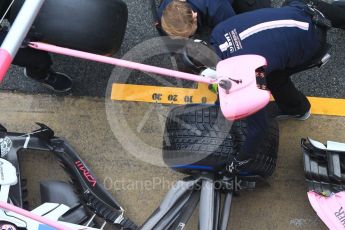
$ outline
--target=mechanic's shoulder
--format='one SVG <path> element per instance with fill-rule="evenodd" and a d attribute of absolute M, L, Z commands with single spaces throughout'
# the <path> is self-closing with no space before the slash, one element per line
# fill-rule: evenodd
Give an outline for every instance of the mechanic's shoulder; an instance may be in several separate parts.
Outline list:
<path fill-rule="evenodd" d="M 216 40 L 217 40 L 217 37 L 218 39 L 220 35 L 223 34 L 224 29 L 223 28 L 221 25 L 223 23 L 220 23 L 214 27 L 211 33 L 210 38 Z"/>
<path fill-rule="evenodd" d="M 214 35 L 223 34 L 225 30 L 228 30 L 234 27 L 234 24 L 236 24 L 234 19 L 235 19 L 236 15 L 235 17 L 232 17 L 226 20 L 225 20 L 217 25 L 216 25 L 212 31 L 211 36 Z"/>

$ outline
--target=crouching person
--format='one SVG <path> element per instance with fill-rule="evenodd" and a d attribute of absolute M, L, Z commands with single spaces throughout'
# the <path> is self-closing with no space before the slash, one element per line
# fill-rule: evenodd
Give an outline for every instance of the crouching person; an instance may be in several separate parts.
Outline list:
<path fill-rule="evenodd" d="M 271 92 L 278 106 L 276 113 L 276 117 L 280 119 L 287 118 L 293 118 L 301 120 L 307 119 L 310 115 L 310 110 L 311 106 L 305 95 L 296 89 L 290 78 L 292 74 L 309 68 L 315 65 L 315 60 L 320 60 L 327 49 L 326 36 L 327 30 L 331 24 L 327 19 L 322 16 L 327 12 L 321 13 L 319 9 L 304 2 L 295 0 L 287 2 L 284 7 L 258 10 L 235 16 L 219 24 L 213 31 L 211 37 L 211 44 L 219 57 L 223 59 L 246 54 L 256 54 L 265 57 L 267 61 L 266 75 L 267 87 Z M 232 41 L 239 41 L 235 43 Z M 343 11 L 345 15 L 345 9 Z"/>
<path fill-rule="evenodd" d="M 270 0 L 192 0 L 163 0 L 157 11 L 157 28 L 164 34 L 175 37 L 182 37 L 187 38 L 197 34 L 202 36 L 202 35 L 206 34 L 221 22 L 235 15 L 240 12 L 240 13 L 260 8 L 268 7 L 272 6 Z M 234 4 L 236 11 L 236 13 L 233 7 Z"/>

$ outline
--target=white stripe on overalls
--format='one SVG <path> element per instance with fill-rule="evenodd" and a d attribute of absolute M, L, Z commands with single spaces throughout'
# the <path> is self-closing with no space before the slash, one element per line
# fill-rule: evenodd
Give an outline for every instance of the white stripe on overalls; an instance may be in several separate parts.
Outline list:
<path fill-rule="evenodd" d="M 258 24 L 245 30 L 239 34 L 240 39 L 243 40 L 249 37 L 254 34 L 265 30 L 277 28 L 288 27 L 296 27 L 303 30 L 308 30 L 309 28 L 309 23 L 300 21 L 292 20 L 277 20 L 275 21 L 271 21 Z"/>

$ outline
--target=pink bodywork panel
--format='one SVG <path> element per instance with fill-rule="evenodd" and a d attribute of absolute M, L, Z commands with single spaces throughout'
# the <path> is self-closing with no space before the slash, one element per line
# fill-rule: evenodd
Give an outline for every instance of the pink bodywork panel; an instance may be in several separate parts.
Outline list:
<path fill-rule="evenodd" d="M 242 55 L 226 59 L 218 63 L 217 68 L 217 76 L 218 80 L 230 78 L 241 82 L 237 83 L 231 80 L 232 86 L 228 94 L 223 88 L 219 87 L 219 96 L 221 109 L 226 119 L 233 120 L 244 118 L 258 111 L 266 106 L 270 99 L 270 92 L 266 90 L 262 90 L 257 87 L 255 70 L 260 67 L 265 66 L 267 63 L 264 57 L 256 55 Z"/>
<path fill-rule="evenodd" d="M 12 58 L 10 54 L 5 50 L 0 48 L 0 82 L 2 81 L 6 74 L 11 64 L 12 60 Z"/>
<path fill-rule="evenodd" d="M 324 196 L 316 193 L 312 191 L 308 191 L 308 198 L 313 208 L 322 221 L 326 224 L 329 229 L 334 230 L 345 230 L 345 191 L 333 194 L 329 197 Z"/>

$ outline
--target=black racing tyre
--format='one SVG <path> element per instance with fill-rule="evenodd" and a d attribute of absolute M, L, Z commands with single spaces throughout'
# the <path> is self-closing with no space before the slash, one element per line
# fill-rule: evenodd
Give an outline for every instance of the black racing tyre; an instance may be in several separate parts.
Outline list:
<path fill-rule="evenodd" d="M 115 53 L 119 50 L 123 40 L 126 28 L 128 15 L 127 5 L 121 0 L 45 0 L 45 1 L 37 17 L 29 34 L 33 40 L 37 40 L 51 44 L 98 54 L 107 55 L 111 55 Z M 12 7 L 10 21 L 13 22 L 22 5 L 25 0 L 17 0 Z"/>
<path fill-rule="evenodd" d="M 163 143 L 163 159 L 167 165 L 177 171 L 188 174 L 200 173 L 200 171 L 211 171 L 216 172 L 224 169 L 225 165 L 235 157 L 246 139 L 247 127 L 246 119 L 234 122 L 233 123 L 225 119 L 217 105 L 188 105 L 177 107 L 171 110 L 167 118 L 165 130 L 165 137 Z M 279 140 L 279 131 L 277 121 L 271 121 L 268 130 L 265 135 L 249 165 L 251 170 L 248 173 L 267 177 L 271 175 L 275 168 L 276 164 Z"/>
<path fill-rule="evenodd" d="M 246 171 L 247 171 L 251 174 L 255 174 L 264 177 L 268 177 L 272 175 L 275 169 L 278 155 L 279 139 L 279 128 L 278 123 L 275 119 L 271 119 L 268 124 L 269 126 L 262 139 L 255 153 L 250 155 L 251 161 L 246 167 Z M 246 140 L 248 130 L 247 127 L 247 119 L 241 119 L 243 120 L 236 121 L 233 126 L 231 131 L 234 137 L 235 143 L 235 148 L 237 152 L 240 152 L 241 148 Z"/>
<path fill-rule="evenodd" d="M 201 105 L 186 105 L 177 107 L 171 110 L 167 118 L 163 143 L 163 159 L 167 165 L 183 173 L 192 174 L 203 169 L 214 171 L 222 169 L 228 161 L 228 158 L 235 154 L 233 138 L 230 132 L 232 123 L 227 121 L 219 111 L 219 106 Z"/>

